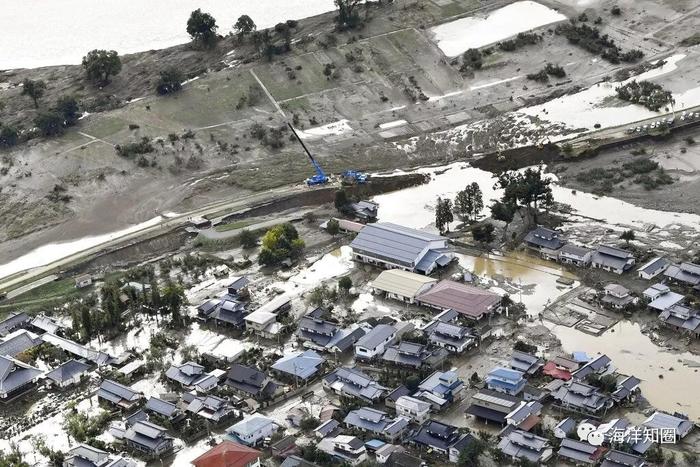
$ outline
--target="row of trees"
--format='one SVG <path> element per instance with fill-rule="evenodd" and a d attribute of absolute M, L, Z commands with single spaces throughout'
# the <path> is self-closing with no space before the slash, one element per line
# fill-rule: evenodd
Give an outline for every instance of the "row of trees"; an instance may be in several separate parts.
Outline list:
<path fill-rule="evenodd" d="M 454 220 L 454 214 L 463 222 L 473 222 L 477 220 L 478 215 L 484 207 L 483 196 L 482 190 L 475 181 L 457 193 L 454 202 L 450 199 L 438 197 L 435 210 L 435 226 L 441 232 L 449 231 L 449 226 Z"/>

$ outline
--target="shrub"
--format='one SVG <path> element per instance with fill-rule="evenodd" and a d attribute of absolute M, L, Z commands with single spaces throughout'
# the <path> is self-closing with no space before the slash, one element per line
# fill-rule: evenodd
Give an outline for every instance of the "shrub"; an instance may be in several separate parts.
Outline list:
<path fill-rule="evenodd" d="M 177 91 L 181 90 L 184 77 L 181 71 L 176 68 L 172 67 L 160 72 L 159 80 L 156 85 L 156 92 L 160 95 L 165 95 L 177 92 Z"/>
<path fill-rule="evenodd" d="M 618 97 L 622 100 L 642 105 L 652 111 L 656 111 L 665 106 L 674 102 L 674 100 L 671 92 L 666 90 L 659 84 L 646 81 L 637 82 L 633 81 L 617 88 L 616 89 Z"/>
<path fill-rule="evenodd" d="M 16 128 L 11 126 L 4 125 L 0 125 L 0 148 L 8 148 L 16 145 L 18 141 L 19 134 Z"/>
<path fill-rule="evenodd" d="M 150 138 L 146 136 L 143 136 L 140 141 L 136 142 L 128 143 L 124 145 L 116 145 L 115 148 L 116 151 L 119 156 L 127 158 L 131 158 L 135 156 L 149 153 L 154 151 L 155 149 L 151 142 Z"/>
<path fill-rule="evenodd" d="M 57 111 L 46 111 L 40 113 L 34 120 L 35 125 L 43 136 L 53 136 L 62 134 L 64 130 L 64 119 Z"/>

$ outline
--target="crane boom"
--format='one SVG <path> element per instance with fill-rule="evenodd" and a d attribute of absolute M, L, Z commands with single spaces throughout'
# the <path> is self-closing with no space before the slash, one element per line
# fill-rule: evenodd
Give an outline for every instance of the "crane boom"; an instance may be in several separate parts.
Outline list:
<path fill-rule="evenodd" d="M 295 130 L 291 123 L 287 122 L 287 123 L 297 140 L 301 145 L 306 153 L 311 162 L 315 168 L 316 172 L 319 177 L 327 179 L 326 175 L 320 166 L 313 157 L 303 141 L 299 136 Z"/>

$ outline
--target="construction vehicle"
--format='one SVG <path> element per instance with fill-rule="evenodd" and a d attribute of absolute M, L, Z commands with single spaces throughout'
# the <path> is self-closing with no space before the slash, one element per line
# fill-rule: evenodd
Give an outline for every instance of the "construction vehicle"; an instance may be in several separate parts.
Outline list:
<path fill-rule="evenodd" d="M 350 184 L 365 184 L 369 176 L 365 173 L 353 170 L 345 170 L 341 175 L 343 183 Z"/>
<path fill-rule="evenodd" d="M 308 156 L 316 171 L 316 175 L 306 179 L 306 184 L 309 186 L 313 186 L 326 184 L 329 180 L 329 177 L 325 173 L 320 166 L 315 160 L 308 149 L 291 124 L 292 123 L 286 122 L 297 140 L 301 145 Z"/>

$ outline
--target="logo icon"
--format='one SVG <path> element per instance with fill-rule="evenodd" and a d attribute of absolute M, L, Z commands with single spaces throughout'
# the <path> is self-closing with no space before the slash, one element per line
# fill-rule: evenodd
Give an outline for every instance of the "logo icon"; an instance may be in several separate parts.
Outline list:
<path fill-rule="evenodd" d="M 577 434 L 580 440 L 588 443 L 594 446 L 600 446 L 604 443 L 605 438 L 602 432 L 598 432 L 596 426 L 592 424 L 587 422 L 583 422 L 578 426 L 577 430 Z"/>

